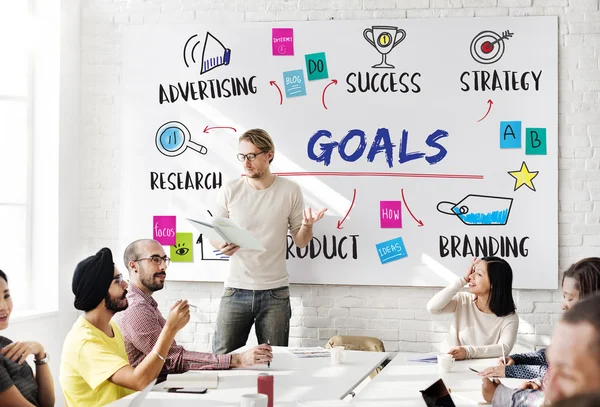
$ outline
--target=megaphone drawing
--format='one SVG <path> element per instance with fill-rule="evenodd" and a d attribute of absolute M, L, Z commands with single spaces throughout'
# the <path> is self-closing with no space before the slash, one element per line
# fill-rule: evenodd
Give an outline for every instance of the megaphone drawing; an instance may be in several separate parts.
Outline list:
<path fill-rule="evenodd" d="M 231 55 L 231 50 L 227 48 L 215 37 L 209 32 L 207 31 L 203 49 L 202 58 L 201 75 L 211 70 L 220 66 L 229 64 Z"/>

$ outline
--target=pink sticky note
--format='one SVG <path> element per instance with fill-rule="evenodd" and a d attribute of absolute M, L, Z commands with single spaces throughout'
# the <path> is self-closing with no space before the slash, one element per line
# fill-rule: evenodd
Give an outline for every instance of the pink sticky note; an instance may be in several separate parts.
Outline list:
<path fill-rule="evenodd" d="M 153 216 L 153 236 L 154 240 L 158 241 L 161 245 L 165 245 L 170 246 L 176 244 L 176 216 Z"/>
<path fill-rule="evenodd" d="M 272 54 L 275 56 L 294 56 L 294 43 L 293 28 L 272 28 Z"/>
<path fill-rule="evenodd" d="M 380 228 L 402 228 L 401 201 L 380 201 Z"/>

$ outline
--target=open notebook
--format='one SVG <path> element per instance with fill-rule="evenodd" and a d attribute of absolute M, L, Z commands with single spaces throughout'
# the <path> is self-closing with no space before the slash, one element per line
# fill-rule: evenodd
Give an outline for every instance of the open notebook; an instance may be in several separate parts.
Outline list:
<path fill-rule="evenodd" d="M 218 385 L 218 371 L 208 371 L 189 371 L 183 374 L 169 374 L 166 381 L 164 383 L 164 389 L 168 389 L 174 387 L 184 388 L 188 387 L 195 388 L 199 388 L 216 389 Z"/>

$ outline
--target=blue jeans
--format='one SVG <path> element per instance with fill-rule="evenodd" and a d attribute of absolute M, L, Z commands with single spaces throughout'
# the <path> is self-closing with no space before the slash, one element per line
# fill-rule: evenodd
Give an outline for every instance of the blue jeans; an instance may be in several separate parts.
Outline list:
<path fill-rule="evenodd" d="M 259 344 L 270 342 L 272 346 L 288 346 L 289 332 L 289 323 L 291 316 L 291 309 L 289 295 L 289 287 L 281 287 L 269 290 L 249 290 L 226 287 L 222 296 L 217 320 L 217 324 L 213 342 L 213 354 L 225 354 L 244 346 L 246 343 L 253 323 L 255 323 L 255 330 Z"/>

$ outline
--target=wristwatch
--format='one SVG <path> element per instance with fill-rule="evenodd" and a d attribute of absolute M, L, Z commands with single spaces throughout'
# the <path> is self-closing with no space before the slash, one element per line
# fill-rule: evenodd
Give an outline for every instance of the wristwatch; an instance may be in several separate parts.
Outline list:
<path fill-rule="evenodd" d="M 47 364 L 49 361 L 49 354 L 47 353 L 46 352 L 44 358 L 40 359 L 41 360 L 34 359 L 34 364 L 38 366 Z"/>

